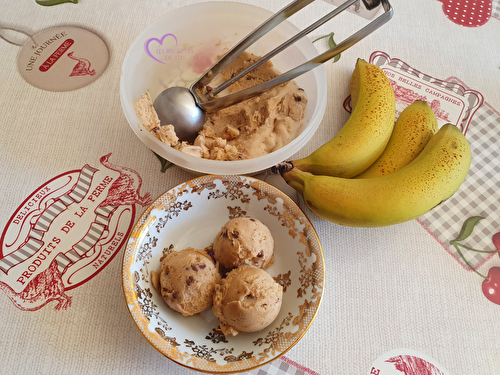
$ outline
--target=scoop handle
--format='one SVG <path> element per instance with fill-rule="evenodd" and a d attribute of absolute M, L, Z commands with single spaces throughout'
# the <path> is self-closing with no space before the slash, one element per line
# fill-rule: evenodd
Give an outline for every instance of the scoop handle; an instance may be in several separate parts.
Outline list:
<path fill-rule="evenodd" d="M 200 88 L 208 85 L 217 74 L 259 39 L 289 17 L 314 1 L 315 0 L 295 0 L 284 8 L 273 15 L 234 46 L 196 81 L 192 86 L 196 88 Z"/>
<path fill-rule="evenodd" d="M 380 0 L 383 8 L 384 12 L 364 27 L 344 40 L 335 47 L 286 72 L 281 74 L 277 77 L 257 85 L 235 93 L 224 96 L 220 98 L 212 97 L 213 92 L 210 93 L 211 96 L 206 95 L 203 101 L 193 89 L 197 82 L 191 86 L 190 90 L 193 94 L 198 105 L 208 112 L 213 112 L 256 96 L 268 91 L 277 86 L 294 79 L 303 74 L 315 68 L 351 47 L 358 42 L 389 21 L 393 15 L 393 9 L 388 0 Z M 343 6 L 341 11 L 351 5 L 352 1 L 347 1 Z M 250 66 L 255 68 L 255 63 Z M 263 60 L 267 55 L 262 58 Z"/>

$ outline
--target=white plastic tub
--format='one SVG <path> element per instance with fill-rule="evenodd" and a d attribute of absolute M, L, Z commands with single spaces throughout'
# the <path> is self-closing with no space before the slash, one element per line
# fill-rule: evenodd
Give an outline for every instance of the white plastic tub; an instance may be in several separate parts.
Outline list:
<path fill-rule="evenodd" d="M 218 161 L 203 159 L 185 154 L 166 145 L 158 140 L 141 125 L 132 104 L 139 99 L 144 92 L 149 91 L 153 99 L 168 86 L 173 84 L 189 86 L 203 72 L 193 68 L 194 62 L 204 58 L 213 60 L 235 44 L 273 14 L 271 12 L 255 6 L 230 2 L 208 2 L 183 7 L 168 13 L 140 34 L 130 47 L 125 57 L 122 68 L 120 92 L 121 103 L 126 119 L 139 138 L 153 151 L 164 158 L 185 169 L 201 174 L 253 174 L 264 170 L 289 158 L 305 145 L 316 131 L 324 115 L 327 99 L 327 86 L 326 75 L 323 65 L 295 79 L 298 85 L 305 90 L 308 100 L 305 124 L 300 135 L 289 144 L 274 152 L 257 158 L 239 161 Z M 284 72 L 316 56 L 318 52 L 309 39 L 305 37 L 271 60 L 278 71 Z M 249 51 L 258 55 L 263 55 L 299 31 L 292 23 L 285 21 L 252 46 Z"/>

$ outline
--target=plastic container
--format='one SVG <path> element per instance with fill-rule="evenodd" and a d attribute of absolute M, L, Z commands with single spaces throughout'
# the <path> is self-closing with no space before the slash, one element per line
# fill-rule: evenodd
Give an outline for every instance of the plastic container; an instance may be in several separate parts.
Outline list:
<path fill-rule="evenodd" d="M 198 158 L 181 152 L 170 147 L 158 140 L 141 125 L 132 104 L 139 99 L 144 92 L 149 91 L 153 101 L 160 92 L 172 85 L 182 85 L 187 87 L 211 65 L 221 55 L 273 14 L 269 11 L 252 5 L 229 2 L 208 2 L 186 6 L 168 13 L 140 34 L 130 47 L 123 62 L 120 86 L 120 99 L 126 119 L 137 136 L 154 152 L 173 163 L 190 171 L 203 174 L 224 174 L 247 175 L 257 173 L 288 159 L 305 145 L 316 131 L 323 118 L 327 101 L 327 85 L 325 69 L 321 66 L 295 79 L 298 85 L 305 90 L 308 100 L 304 127 L 299 136 L 287 145 L 267 155 L 252 159 L 237 161 L 218 161 Z M 277 70 L 284 72 L 316 56 L 318 52 L 309 39 L 303 38 L 271 60 Z M 298 32 L 298 28 L 288 21 L 285 21 L 252 46 L 249 51 L 258 55 L 263 55 Z"/>

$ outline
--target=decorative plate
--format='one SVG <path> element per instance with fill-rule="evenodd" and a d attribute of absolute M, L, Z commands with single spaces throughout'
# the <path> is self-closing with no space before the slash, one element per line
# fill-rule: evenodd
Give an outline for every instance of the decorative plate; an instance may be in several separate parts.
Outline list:
<path fill-rule="evenodd" d="M 314 320 L 322 299 L 325 273 L 322 249 L 317 235 L 311 223 L 298 206 L 286 195 L 271 185 L 253 178 L 241 176 L 221 176 L 209 175 L 196 178 L 176 186 L 159 197 L 142 215 L 133 229 L 124 253 L 122 275 L 123 290 L 128 309 L 138 328 L 151 345 L 164 355 L 180 365 L 195 370 L 212 373 L 234 373 L 252 370 L 278 358 L 299 342 Z M 218 321 L 210 308 L 192 317 L 185 317 L 169 308 L 151 284 L 150 273 L 159 269 L 161 258 L 171 251 L 179 251 L 189 247 L 208 249 L 221 227 L 232 217 L 249 216 L 259 219 L 268 226 L 275 240 L 275 263 L 266 270 L 284 289 L 282 307 L 278 316 L 272 324 L 262 331 L 254 333 L 240 333 L 236 336 L 225 336 L 218 330 Z"/>

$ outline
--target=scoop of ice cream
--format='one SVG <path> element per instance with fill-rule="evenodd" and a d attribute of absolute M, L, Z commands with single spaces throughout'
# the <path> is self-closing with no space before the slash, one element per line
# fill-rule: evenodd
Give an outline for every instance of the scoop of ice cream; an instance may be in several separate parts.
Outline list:
<path fill-rule="evenodd" d="M 254 218 L 244 217 L 238 217 L 230 220 L 223 226 L 215 238 L 213 246 L 214 256 L 218 263 L 225 269 L 230 270 L 244 264 L 254 266 L 265 269 L 271 266 L 274 261 L 274 240 L 268 227 L 259 220 Z"/>
<path fill-rule="evenodd" d="M 214 263 L 211 258 L 206 252 L 188 247 L 187 249 L 170 253 L 162 262 L 159 272 L 159 288 L 162 296 L 170 308 L 181 313 L 184 316 L 190 316 L 203 311 L 211 306 L 216 285 L 220 282 L 221 278 L 219 273 Z"/>
<path fill-rule="evenodd" d="M 226 335 L 230 334 L 234 336 L 241 332 L 254 332 L 262 330 L 273 322 L 277 316 L 280 310 L 282 302 L 283 288 L 265 271 L 259 268 L 252 266 L 244 265 L 230 271 L 220 285 L 216 284 L 212 310 L 219 321 L 220 329 Z"/>

